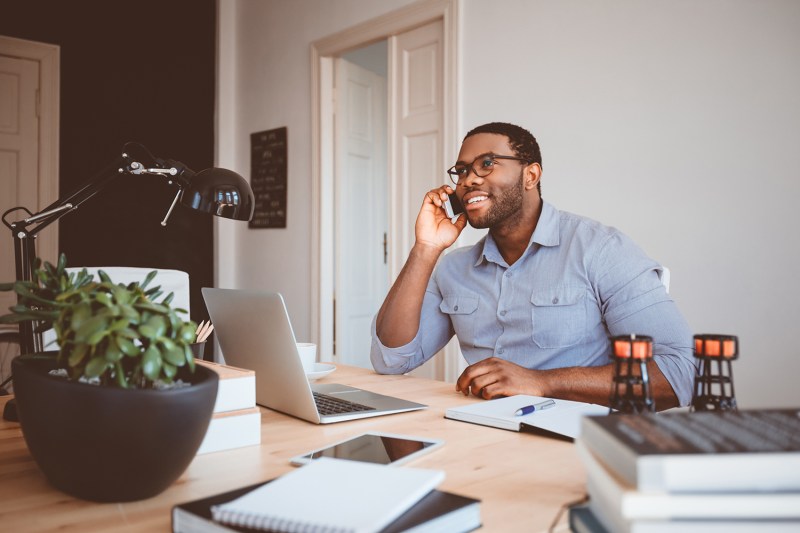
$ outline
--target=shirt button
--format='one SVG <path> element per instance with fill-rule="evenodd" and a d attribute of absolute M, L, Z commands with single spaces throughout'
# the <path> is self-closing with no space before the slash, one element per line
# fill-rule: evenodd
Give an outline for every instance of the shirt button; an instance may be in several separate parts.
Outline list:
<path fill-rule="evenodd" d="M 552 303 L 554 304 L 558 304 L 559 300 L 556 296 L 554 299 L 553 297 Z"/>
<path fill-rule="evenodd" d="M 505 316 L 507 311 L 506 310 L 502 310 L 501 312 L 500 310 L 500 315 L 503 316 Z"/>
<path fill-rule="evenodd" d="M 502 347 L 497 350 L 498 355 L 499 354 L 503 354 L 504 352 L 504 348 L 502 348 Z"/>
<path fill-rule="evenodd" d="M 506 272 L 506 277 L 511 277 L 513 273 L 509 271 L 510 272 Z"/>
<path fill-rule="evenodd" d="M 454 311 L 458 311 L 459 307 L 457 304 L 455 307 L 454 305 Z"/>

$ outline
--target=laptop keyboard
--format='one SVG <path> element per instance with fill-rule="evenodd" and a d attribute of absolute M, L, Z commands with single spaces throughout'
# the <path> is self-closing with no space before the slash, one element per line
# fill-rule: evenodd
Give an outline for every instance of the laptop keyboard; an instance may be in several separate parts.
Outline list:
<path fill-rule="evenodd" d="M 313 392 L 315 402 L 320 415 L 328 415 L 375 410 L 376 408 L 321 394 L 317 392 Z"/>

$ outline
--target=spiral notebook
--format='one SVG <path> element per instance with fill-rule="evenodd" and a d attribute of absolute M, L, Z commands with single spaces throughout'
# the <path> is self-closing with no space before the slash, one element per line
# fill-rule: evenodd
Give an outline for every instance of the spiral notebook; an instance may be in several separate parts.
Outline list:
<path fill-rule="evenodd" d="M 396 519 L 434 489 L 446 477 L 442 471 L 397 467 L 327 458 L 322 458 L 295 470 L 228 503 L 212 507 L 212 516 L 217 522 L 273 531 L 328 531 L 366 533 L 379 531 Z"/>

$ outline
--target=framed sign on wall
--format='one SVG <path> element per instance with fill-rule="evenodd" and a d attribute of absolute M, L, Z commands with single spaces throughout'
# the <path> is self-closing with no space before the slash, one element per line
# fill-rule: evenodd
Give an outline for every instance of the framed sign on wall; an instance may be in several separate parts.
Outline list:
<path fill-rule="evenodd" d="M 251 134 L 251 185 L 255 198 L 255 207 L 253 216 L 249 223 L 249 228 L 286 228 L 287 204 L 287 127 L 279 128 Z"/>

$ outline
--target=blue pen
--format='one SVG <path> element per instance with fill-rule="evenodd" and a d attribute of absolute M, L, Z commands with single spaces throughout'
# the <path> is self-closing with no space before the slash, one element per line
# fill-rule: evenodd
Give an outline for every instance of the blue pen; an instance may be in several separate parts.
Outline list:
<path fill-rule="evenodd" d="M 555 406 L 555 401 L 552 399 L 551 399 L 535 404 L 522 407 L 515 412 L 515 416 L 521 416 L 530 414 L 537 411 L 549 408 Z"/>

